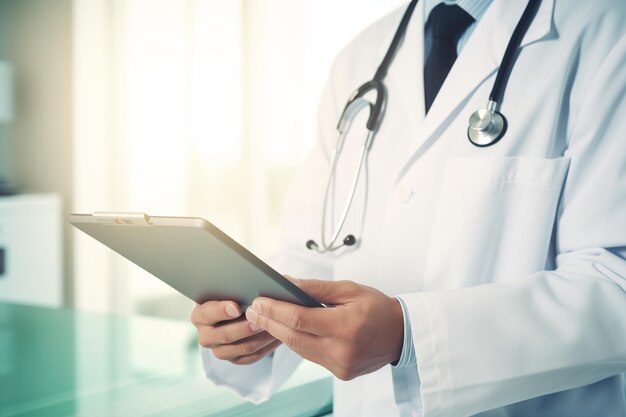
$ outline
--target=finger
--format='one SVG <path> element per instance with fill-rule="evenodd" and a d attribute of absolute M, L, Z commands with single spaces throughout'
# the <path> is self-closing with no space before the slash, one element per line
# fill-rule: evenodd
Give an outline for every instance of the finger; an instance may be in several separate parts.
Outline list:
<path fill-rule="evenodd" d="M 236 343 L 227 345 L 221 345 L 212 349 L 215 356 L 220 359 L 227 360 L 232 360 L 236 358 L 253 354 L 259 351 L 276 340 L 273 336 L 266 332 L 263 332 L 242 340 Z"/>
<path fill-rule="evenodd" d="M 330 357 L 329 353 L 333 351 L 332 339 L 293 330 L 279 322 L 268 319 L 261 316 L 256 316 L 257 326 L 265 329 L 265 331 L 286 345 L 293 351 L 305 359 L 312 361 L 330 370 L 333 365 L 333 361 Z M 251 308 L 246 309 L 246 317 L 248 318 L 250 314 L 254 314 Z"/>
<path fill-rule="evenodd" d="M 358 286 L 354 283 L 350 281 L 332 281 L 313 279 L 300 279 L 297 284 L 301 289 L 314 298 L 319 301 L 326 304 L 344 304 L 353 300 L 357 292 Z"/>
<path fill-rule="evenodd" d="M 293 329 L 280 322 L 258 314 L 251 307 L 246 310 L 246 318 L 253 323 L 287 345 L 291 349 L 302 356 L 308 353 L 315 353 L 321 351 L 321 337 L 316 335 Z"/>
<path fill-rule="evenodd" d="M 200 305 L 196 305 L 191 315 L 191 320 L 194 325 L 199 326 L 212 326 L 222 321 L 229 320 L 240 317 L 242 313 L 241 308 L 237 303 L 230 301 L 210 301 Z"/>
<path fill-rule="evenodd" d="M 282 275 L 287 279 L 293 283 L 297 285 L 299 284 L 301 280 L 297 278 L 287 274 Z"/>
<path fill-rule="evenodd" d="M 256 362 L 264 357 L 268 355 L 278 348 L 281 344 L 283 343 L 275 338 L 272 342 L 258 351 L 250 355 L 247 355 L 232 359 L 231 362 L 240 365 L 245 365 L 250 364 Z"/>
<path fill-rule="evenodd" d="M 254 313 L 279 322 L 294 330 L 324 336 L 332 335 L 336 333 L 338 314 L 339 310 L 332 308 L 315 308 L 307 307 L 263 297 L 259 297 L 254 300 L 251 307 Z"/>
<path fill-rule="evenodd" d="M 235 343 L 241 340 L 249 337 L 262 331 L 261 329 L 253 330 L 247 320 L 240 320 L 236 321 L 231 321 L 215 326 L 200 326 L 198 330 L 198 338 L 201 346 L 211 348 L 222 345 Z"/>

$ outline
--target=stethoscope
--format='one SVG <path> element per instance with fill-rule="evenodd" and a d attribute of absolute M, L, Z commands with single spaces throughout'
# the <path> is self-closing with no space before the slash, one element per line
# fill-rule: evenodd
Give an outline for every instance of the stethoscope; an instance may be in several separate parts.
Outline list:
<path fill-rule="evenodd" d="M 324 199 L 321 232 L 321 246 L 313 240 L 306 241 L 307 248 L 322 253 L 336 250 L 344 246 L 354 246 L 357 242 L 356 236 L 349 234 L 341 241 L 338 240 L 354 198 L 360 175 L 376 134 L 383 120 L 387 101 L 387 92 L 384 81 L 390 66 L 404 38 L 410 19 L 419 0 L 412 0 L 406 10 L 390 45 L 372 80 L 362 85 L 352 93 L 344 109 L 337 125 L 338 137 L 331 160 L 330 172 Z M 506 85 L 523 38 L 539 7 L 541 0 L 529 0 L 527 5 L 509 41 L 488 100 L 487 106 L 474 112 L 470 117 L 467 135 L 470 142 L 477 147 L 488 147 L 498 142 L 506 134 L 507 122 L 505 116 L 498 110 Z M 365 108 L 369 108 L 369 115 L 366 125 L 368 132 L 363 142 L 357 170 L 350 187 L 349 196 L 331 235 L 328 241 L 326 234 L 326 220 L 330 193 L 335 180 L 338 162 L 347 135 L 354 118 Z M 375 92 L 376 96 L 374 102 L 364 97 L 371 92 Z"/>

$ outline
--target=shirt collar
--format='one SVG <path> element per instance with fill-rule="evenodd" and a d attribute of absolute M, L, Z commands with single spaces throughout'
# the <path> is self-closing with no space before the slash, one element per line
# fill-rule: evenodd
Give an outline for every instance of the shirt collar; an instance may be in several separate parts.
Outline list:
<path fill-rule="evenodd" d="M 424 21 L 426 22 L 432 10 L 440 3 L 452 4 L 456 4 L 473 17 L 476 22 L 479 21 L 486 11 L 492 0 L 424 0 L 423 6 L 424 8 Z"/>

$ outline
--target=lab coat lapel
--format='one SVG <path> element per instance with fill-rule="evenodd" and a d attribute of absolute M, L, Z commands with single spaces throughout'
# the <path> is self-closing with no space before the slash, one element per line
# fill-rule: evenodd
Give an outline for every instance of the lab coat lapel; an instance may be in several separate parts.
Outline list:
<path fill-rule="evenodd" d="M 406 126 L 416 135 L 408 153 L 409 157 L 401 164 L 396 181 L 400 180 L 410 167 L 441 134 L 454 118 L 471 116 L 458 114 L 469 97 L 485 80 L 497 71 L 511 36 L 526 6 L 526 1 L 494 0 L 477 26 L 451 69 L 428 114 L 424 118 L 423 91 L 423 35 L 419 35 L 418 58 L 411 60 L 399 55 L 398 67 L 403 66 L 393 77 L 394 82 L 406 83 L 406 80 L 419 76 L 418 81 L 419 93 L 415 104 L 405 97 L 406 106 L 417 122 L 415 126 Z M 525 36 L 521 46 L 523 47 L 549 37 L 554 32 L 552 15 L 554 0 L 544 0 Z M 423 18 L 420 7 L 420 27 L 415 29 L 423 34 Z M 403 89 L 402 95 L 406 95 L 409 91 Z M 489 97 L 485 97 L 485 106 Z"/>

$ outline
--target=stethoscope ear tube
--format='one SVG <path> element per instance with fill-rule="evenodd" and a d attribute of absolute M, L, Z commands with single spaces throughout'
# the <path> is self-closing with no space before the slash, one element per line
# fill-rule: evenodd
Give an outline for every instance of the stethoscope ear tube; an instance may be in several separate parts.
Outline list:
<path fill-rule="evenodd" d="M 324 253 L 338 249 L 344 246 L 352 246 L 357 244 L 358 240 L 354 235 L 350 234 L 345 237 L 340 245 L 335 244 L 341 231 L 354 197 L 361 171 L 376 134 L 383 120 L 386 107 L 387 91 L 384 82 L 387 72 L 404 37 L 410 19 L 418 0 L 412 0 L 405 12 L 388 50 L 373 79 L 364 84 L 354 91 L 343 110 L 337 126 L 339 136 L 331 162 L 330 173 L 325 195 L 323 208 L 321 241 L 319 246 L 313 239 L 306 242 L 306 247 L 319 253 Z M 329 242 L 326 239 L 326 216 L 330 190 L 335 177 L 338 158 L 341 152 L 346 135 L 354 118 L 366 104 L 370 105 L 370 111 L 366 125 L 368 133 L 361 149 L 361 153 L 356 173 L 351 185 L 348 199 Z M 370 91 L 375 91 L 376 96 L 374 103 L 365 97 Z"/>
<path fill-rule="evenodd" d="M 358 98 L 351 99 L 344 109 L 342 116 L 337 126 L 337 130 L 339 134 L 339 139 L 335 150 L 341 150 L 342 146 L 342 140 L 345 136 L 345 135 L 349 130 L 352 123 L 357 114 L 366 106 L 370 106 L 370 115 L 373 108 L 372 102 L 361 97 L 356 97 Z"/>
<path fill-rule="evenodd" d="M 366 125 L 367 129 L 371 132 L 377 131 L 381 124 L 384 117 L 384 113 L 387 96 L 387 91 L 385 86 L 382 81 L 374 79 L 362 85 L 352 93 L 343 111 L 337 126 L 337 130 L 342 132 L 342 122 L 344 125 L 346 120 L 352 120 L 350 109 L 353 105 L 353 102 L 363 99 L 371 91 L 376 91 L 376 100 L 372 103 L 370 102 L 372 106 Z"/>
<path fill-rule="evenodd" d="M 336 177 L 336 171 L 341 152 L 340 148 L 335 149 L 331 162 L 331 168 L 324 199 L 323 206 L 321 229 L 321 245 L 317 245 L 314 241 L 308 241 L 306 245 L 308 249 L 313 249 L 320 253 L 323 253 L 335 250 L 343 246 L 353 246 L 357 241 L 353 235 L 347 235 L 344 239 L 342 244 L 336 245 L 337 241 L 345 223 L 347 216 L 354 201 L 354 197 L 362 169 L 365 164 L 375 132 L 370 131 L 367 135 L 365 142 L 361 148 L 361 152 L 355 176 L 353 178 L 348 196 L 338 220 L 335 224 L 329 240 L 326 236 L 326 223 L 327 213 L 334 181 Z M 340 137 L 341 147 L 345 137 L 345 133 L 339 132 Z M 357 113 L 352 113 L 354 118 Z"/>

